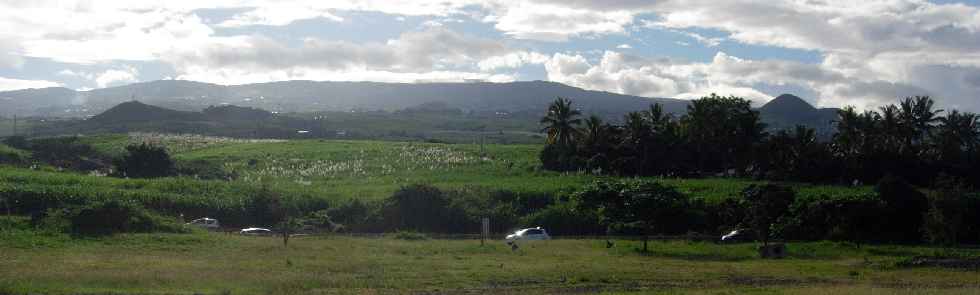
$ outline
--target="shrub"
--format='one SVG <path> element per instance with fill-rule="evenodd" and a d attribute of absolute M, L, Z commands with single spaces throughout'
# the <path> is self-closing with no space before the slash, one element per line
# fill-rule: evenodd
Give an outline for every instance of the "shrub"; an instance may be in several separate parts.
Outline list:
<path fill-rule="evenodd" d="M 398 231 L 392 236 L 396 239 L 406 240 L 413 241 L 423 240 L 427 240 L 430 238 L 423 233 L 416 232 L 412 231 Z"/>
<path fill-rule="evenodd" d="M 882 229 L 887 228 L 881 217 L 886 210 L 884 203 L 873 196 L 850 196 L 834 198 L 826 197 L 807 202 L 798 202 L 794 204 L 790 214 L 785 215 L 778 226 L 779 234 L 785 238 L 809 240 L 817 240 L 826 239 L 842 241 L 849 241 L 857 243 L 879 240 L 883 238 Z"/>
<path fill-rule="evenodd" d="M 882 239 L 901 242 L 916 242 L 921 240 L 923 220 L 922 216 L 928 208 L 928 200 L 923 193 L 901 178 L 889 175 L 879 181 L 875 189 L 885 206 L 885 210 L 882 215 L 882 219 L 889 220 L 888 226 L 881 228 Z"/>
<path fill-rule="evenodd" d="M 765 185 L 750 185 L 742 192 L 742 196 L 747 205 L 747 223 L 755 230 L 765 246 L 770 240 L 773 226 L 782 216 L 786 214 L 790 206 L 795 199 L 795 193 L 791 188 L 770 184 Z"/>
<path fill-rule="evenodd" d="M 440 189 L 429 185 L 412 185 L 401 188 L 386 200 L 382 213 L 385 223 L 386 229 L 408 230 L 432 232 L 450 232 L 450 228 L 455 225 L 450 221 L 458 220 L 458 212 L 453 212 L 449 210 L 450 201 Z"/>
<path fill-rule="evenodd" d="M 23 136 L 18 135 L 16 136 L 10 136 L 4 139 L 3 143 L 11 147 L 19 149 L 26 150 L 30 149 L 30 142 Z"/>
<path fill-rule="evenodd" d="M 605 233 L 605 228 L 600 224 L 599 219 L 594 210 L 579 210 L 575 205 L 568 202 L 562 202 L 550 206 L 524 217 L 521 222 L 524 226 L 531 227 L 539 226 L 545 229 L 552 235 L 593 235 Z"/>
<path fill-rule="evenodd" d="M 203 160 L 194 160 L 192 161 L 180 161 L 175 164 L 175 168 L 176 174 L 190 176 L 198 179 L 213 180 L 230 180 L 236 178 L 236 174 L 225 171 L 221 165 L 215 162 Z"/>
<path fill-rule="evenodd" d="M 155 214 L 134 203 L 111 200 L 75 209 L 51 211 L 45 219 L 44 224 L 49 227 L 57 227 L 67 225 L 67 230 L 73 234 L 80 235 L 106 235 L 118 233 L 147 233 L 152 232 L 185 233 L 191 231 L 174 219 Z"/>
<path fill-rule="evenodd" d="M 175 164 L 167 152 L 164 148 L 143 143 L 138 145 L 130 145 L 126 147 L 127 153 L 124 157 L 115 163 L 121 176 L 136 178 L 150 178 L 171 176 L 175 174 Z"/>
<path fill-rule="evenodd" d="M 933 243 L 947 245 L 955 245 L 958 241 L 959 235 L 964 223 L 964 218 L 968 211 L 966 207 L 967 203 L 966 190 L 963 184 L 954 179 L 941 179 L 937 184 L 936 189 L 928 195 L 929 205 L 928 209 L 924 217 L 924 233 L 927 240 Z"/>

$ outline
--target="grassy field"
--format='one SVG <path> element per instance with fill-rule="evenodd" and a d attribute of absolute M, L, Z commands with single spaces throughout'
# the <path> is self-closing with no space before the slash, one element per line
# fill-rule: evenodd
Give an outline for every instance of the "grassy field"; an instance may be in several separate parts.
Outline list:
<path fill-rule="evenodd" d="M 126 144 L 146 141 L 166 146 L 178 161 L 208 161 L 222 166 L 226 170 L 239 176 L 235 182 L 266 183 L 286 192 L 306 192 L 332 199 L 360 198 L 365 199 L 384 198 L 401 186 L 420 183 L 430 184 L 445 188 L 475 186 L 523 192 L 551 193 L 574 188 L 592 180 L 595 176 L 580 174 L 561 174 L 538 170 L 540 145 L 450 144 L 379 141 L 312 140 L 245 140 L 225 138 L 144 134 L 85 137 L 83 141 L 108 154 L 121 155 Z M 694 197 L 714 201 L 733 196 L 754 181 L 734 179 L 661 179 L 664 183 L 676 186 L 682 191 Z M 790 183 L 802 197 L 829 197 L 870 193 L 871 186 L 846 187 Z"/>
<path fill-rule="evenodd" d="M 483 247 L 478 240 L 425 240 L 409 241 L 392 238 L 316 237 L 296 237 L 284 249 L 279 239 L 271 237 L 249 237 L 210 233 L 186 234 L 129 234 L 97 239 L 73 239 L 55 234 L 0 232 L 0 293 L 91 294 L 119 293 L 218 294 L 454 293 L 583 293 L 811 294 L 980 294 L 980 275 L 976 271 L 933 268 L 902 268 L 898 263 L 915 255 L 927 255 L 943 250 L 923 247 L 893 246 L 855 246 L 826 242 L 788 244 L 789 258 L 780 260 L 758 260 L 752 244 L 721 245 L 701 242 L 672 241 L 652 242 L 650 253 L 638 253 L 639 242 L 616 241 L 614 247 L 606 249 L 604 240 L 554 240 L 524 245 L 515 252 L 500 241 L 491 241 Z M 979 250 L 958 250 L 957 255 L 980 255 Z"/>

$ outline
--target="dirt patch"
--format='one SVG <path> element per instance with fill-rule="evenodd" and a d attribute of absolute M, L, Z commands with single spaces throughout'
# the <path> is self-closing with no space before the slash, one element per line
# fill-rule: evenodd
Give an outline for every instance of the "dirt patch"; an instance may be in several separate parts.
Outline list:
<path fill-rule="evenodd" d="M 953 258 L 937 257 L 917 256 L 910 259 L 897 263 L 899 267 L 931 267 L 950 268 L 967 270 L 980 271 L 980 258 Z"/>
<path fill-rule="evenodd" d="M 732 275 L 727 277 L 727 284 L 734 285 L 761 286 L 796 286 L 822 284 L 827 284 L 836 283 L 827 279 L 811 277 L 805 278 L 782 278 L 767 276 L 750 276 Z"/>

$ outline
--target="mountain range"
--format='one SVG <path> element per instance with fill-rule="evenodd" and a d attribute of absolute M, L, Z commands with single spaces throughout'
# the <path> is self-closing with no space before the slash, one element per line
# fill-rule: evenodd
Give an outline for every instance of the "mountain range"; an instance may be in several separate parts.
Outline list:
<path fill-rule="evenodd" d="M 291 81 L 226 86 L 214 84 L 179 80 L 161 80 L 107 88 L 81 91 L 64 88 L 31 89 L 0 92 L 0 116 L 24 116 L 78 118 L 92 117 L 113 108 L 121 103 L 137 100 L 145 104 L 186 112 L 199 112 L 213 106 L 231 105 L 283 113 L 297 112 L 408 111 L 433 107 L 460 110 L 464 113 L 505 113 L 533 118 L 539 117 L 556 97 L 569 97 L 584 114 L 596 114 L 615 121 L 628 112 L 647 109 L 651 103 L 661 103 L 666 111 L 679 115 L 685 113 L 688 100 L 665 98 L 650 98 L 587 90 L 553 82 L 535 81 L 500 83 L 421 83 L 341 82 Z M 795 95 L 783 94 L 758 109 L 764 122 L 772 129 L 787 129 L 797 125 L 805 125 L 817 129 L 818 133 L 832 132 L 831 122 L 836 116 L 837 109 L 831 108 L 818 109 Z M 133 119 L 153 120 L 153 115 L 139 115 L 137 111 L 132 113 Z M 126 118 L 125 114 L 113 114 L 111 118 Z M 172 120 L 176 114 L 163 114 Z"/>
<path fill-rule="evenodd" d="M 667 111 L 681 113 L 688 103 L 684 100 L 665 98 L 650 98 L 587 90 L 553 82 L 535 81 L 500 83 L 417 83 L 341 82 L 290 81 L 226 86 L 199 82 L 176 80 L 160 80 L 122 86 L 84 91 L 76 91 L 65 88 L 32 89 L 0 92 L 0 115 L 7 116 L 15 115 L 57 117 L 83 117 L 95 115 L 125 101 L 136 100 L 149 104 L 183 111 L 199 111 L 209 106 L 230 105 L 259 108 L 275 112 L 346 111 L 356 110 L 367 111 L 381 110 L 393 111 L 433 102 L 445 102 L 449 107 L 476 112 L 540 112 L 558 96 L 571 98 L 583 112 L 611 116 L 645 108 L 652 103 L 661 103 Z"/>

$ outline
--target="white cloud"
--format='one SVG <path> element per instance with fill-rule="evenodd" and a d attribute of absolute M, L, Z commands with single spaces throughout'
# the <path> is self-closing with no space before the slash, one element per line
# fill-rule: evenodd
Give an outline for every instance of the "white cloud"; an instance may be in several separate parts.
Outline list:
<path fill-rule="evenodd" d="M 821 65 L 779 60 L 745 60 L 720 52 L 709 62 L 679 62 L 665 59 L 653 60 L 607 50 L 597 64 L 591 64 L 582 55 L 555 54 L 545 65 L 549 80 L 560 82 L 583 88 L 652 97 L 698 98 L 712 93 L 741 96 L 760 104 L 771 100 L 774 96 L 759 90 L 760 86 L 777 86 L 790 85 L 811 89 L 820 96 L 811 98 L 816 104 L 823 106 L 839 106 L 843 104 L 852 104 L 862 108 L 869 107 L 892 101 L 901 95 L 926 95 L 932 92 L 916 86 L 880 80 L 873 78 L 852 77 Z M 976 78 L 975 82 L 980 86 L 980 71 L 973 76 L 963 76 Z"/>
<path fill-rule="evenodd" d="M 111 86 L 115 86 L 128 83 L 139 82 L 138 78 L 139 72 L 136 68 L 128 66 L 123 66 L 116 69 L 111 69 L 103 71 L 100 73 L 94 73 L 82 71 L 74 71 L 70 69 L 65 69 L 58 72 L 57 75 L 62 76 L 75 77 L 84 79 L 92 82 L 99 88 L 103 88 Z"/>
<path fill-rule="evenodd" d="M 327 9 L 319 9 L 306 5 L 290 5 L 276 4 L 276 5 L 257 7 L 243 13 L 234 16 L 230 19 L 219 24 L 219 26 L 226 27 L 239 27 L 253 25 L 285 26 L 299 20 L 318 18 L 322 18 L 337 22 L 343 21 L 343 18 L 333 14 Z"/>
<path fill-rule="evenodd" d="M 33 1 L 0 1 L 0 68 L 23 67 L 27 56 L 77 64 L 123 64 L 127 61 L 162 61 L 173 66 L 179 76 L 216 80 L 248 80 L 311 77 L 361 78 L 402 81 L 463 77 L 513 79 L 488 73 L 543 63 L 550 79 L 590 88 L 641 95 L 690 97 L 714 90 L 768 99 L 759 85 L 794 85 L 818 92 L 817 102 L 831 107 L 844 102 L 866 107 L 892 101 L 899 96 L 927 93 L 935 95 L 944 105 L 980 109 L 980 53 L 980 8 L 959 4 L 936 4 L 921 0 L 882 0 L 878 1 L 812 0 L 761 1 L 749 0 L 552 0 L 530 1 L 481 0 L 343 0 L 321 1 L 278 0 L 154 1 L 67 1 L 41 0 Z M 812 51 L 823 59 L 815 64 L 776 60 L 743 60 L 723 53 L 706 62 L 681 62 L 646 59 L 606 52 L 600 60 L 591 62 L 579 54 L 548 55 L 512 47 L 525 39 L 551 41 L 597 38 L 608 35 L 630 35 L 641 29 L 660 29 L 681 33 L 691 40 L 673 41 L 678 45 L 715 47 L 725 42 Z M 375 11 L 397 18 L 424 16 L 441 25 L 464 18 L 481 21 L 512 38 L 505 41 L 476 38 L 439 28 L 407 33 L 387 42 L 350 42 L 319 39 L 274 41 L 240 28 L 246 35 L 216 35 L 215 27 L 286 26 L 300 19 L 323 18 L 334 21 L 356 21 L 339 17 L 350 11 Z M 85 71 L 73 73 L 100 86 L 135 81 L 139 73 L 119 67 L 105 72 Z M 226 20 L 203 20 L 195 13 L 202 8 L 234 8 L 238 12 Z M 640 14 L 656 15 L 654 21 L 636 22 Z M 721 32 L 722 38 L 700 32 Z"/>
<path fill-rule="evenodd" d="M 399 82 L 428 81 L 461 81 L 465 79 L 476 79 L 492 81 L 512 81 L 514 76 L 488 73 L 494 70 L 517 67 L 531 63 L 542 63 L 549 58 L 538 53 L 521 51 L 509 48 L 495 40 L 474 37 L 439 28 L 432 28 L 424 31 L 406 32 L 397 38 L 381 43 L 359 43 L 314 39 L 308 39 L 298 46 L 290 46 L 271 39 L 259 36 L 235 37 L 215 39 L 216 42 L 192 51 L 184 51 L 164 57 L 175 66 L 179 78 L 225 84 L 234 84 L 297 79 L 328 80 L 361 80 Z"/>
<path fill-rule="evenodd" d="M 409 72 L 400 72 L 359 69 L 338 70 L 318 69 L 303 67 L 265 71 L 252 71 L 233 67 L 219 68 L 196 66 L 192 66 L 184 69 L 177 79 L 198 81 L 226 85 L 234 85 L 275 81 L 298 80 L 341 81 L 370 81 L 400 83 L 431 82 L 437 81 L 448 82 L 462 82 L 466 80 L 482 80 L 492 82 L 508 82 L 516 80 L 512 75 L 451 71 Z"/>
<path fill-rule="evenodd" d="M 631 45 L 627 44 L 621 44 L 617 46 L 616 47 L 616 48 L 621 49 L 632 49 L 633 47 Z"/>
<path fill-rule="evenodd" d="M 0 42 L 0 69 L 5 68 L 11 68 L 18 69 L 22 67 L 24 63 L 23 58 L 19 54 L 19 45 L 14 41 L 12 41 L 16 39 L 13 37 L 6 37 L 0 36 L 0 40 L 11 40 L 11 42 Z"/>
<path fill-rule="evenodd" d="M 472 67 L 480 61 L 491 57 L 505 55 L 514 51 L 494 40 L 473 37 L 438 28 L 424 31 L 403 33 L 398 39 L 389 40 L 385 43 L 359 43 L 314 39 L 306 39 L 301 46 L 291 47 L 271 39 L 259 36 L 228 38 L 193 50 L 179 52 L 166 58 L 180 69 L 189 66 L 232 67 L 260 71 L 304 67 L 331 70 L 359 70 L 406 72 L 422 72 L 438 70 L 451 70 L 463 67 Z"/>
<path fill-rule="evenodd" d="M 481 71 L 491 71 L 501 69 L 512 69 L 519 68 L 525 65 L 532 64 L 542 64 L 548 61 L 550 57 L 537 52 L 517 51 L 519 52 L 512 52 L 504 55 L 492 56 L 486 59 L 480 61 L 477 65 Z"/>
<path fill-rule="evenodd" d="M 17 90 L 21 89 L 36 88 L 60 87 L 63 85 L 60 83 L 51 81 L 43 80 L 29 80 L 13 79 L 0 77 L 0 91 Z"/>
<path fill-rule="evenodd" d="M 105 71 L 95 77 L 95 81 L 99 88 L 103 88 L 127 83 L 137 82 L 138 71 L 134 68 L 130 67 L 125 67 L 121 69 L 113 69 Z"/>
<path fill-rule="evenodd" d="M 625 34 L 625 26 L 633 22 L 633 13 L 625 11 L 602 11 L 574 8 L 550 4 L 539 4 L 528 2 L 514 2 L 509 5 L 496 7 L 486 21 L 494 22 L 497 29 L 512 37 L 520 39 L 531 39 L 549 41 L 564 41 L 571 37 L 614 34 Z"/>

